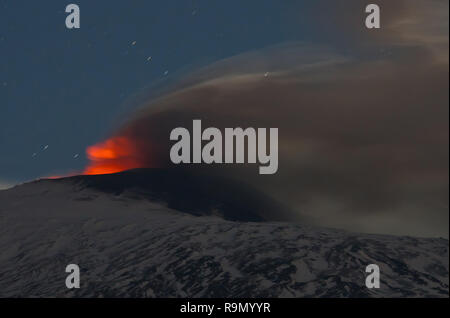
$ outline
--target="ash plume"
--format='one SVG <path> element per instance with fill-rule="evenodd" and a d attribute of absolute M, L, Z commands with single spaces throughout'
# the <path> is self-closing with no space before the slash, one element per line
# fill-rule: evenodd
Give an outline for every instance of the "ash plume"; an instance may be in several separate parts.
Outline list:
<path fill-rule="evenodd" d="M 141 167 L 172 167 L 169 154 L 172 143 L 169 139 L 170 131 L 177 127 L 191 128 L 193 119 L 201 119 L 203 127 L 216 127 L 222 130 L 226 127 L 279 127 L 279 170 L 275 175 L 260 176 L 255 165 L 188 165 L 186 169 L 201 169 L 213 174 L 224 175 L 252 185 L 298 211 L 298 215 L 291 215 L 289 219 L 298 220 L 302 214 L 314 218 L 317 224 L 348 229 L 354 231 L 448 237 L 448 161 L 449 157 L 448 58 L 448 2 L 431 1 L 429 6 L 424 6 L 425 1 L 415 1 L 410 5 L 400 1 L 395 5 L 390 5 L 399 15 L 389 15 L 385 30 L 376 35 L 374 42 L 360 41 L 361 31 L 351 33 L 353 52 L 319 45 L 291 43 L 239 55 L 208 66 L 181 80 L 179 85 L 170 92 L 144 103 L 111 137 L 88 151 L 91 161 L 85 173 L 112 172 Z M 446 10 L 446 18 L 431 21 L 434 15 L 441 17 L 443 6 Z M 342 28 L 346 29 L 344 20 L 340 20 Z M 362 1 L 352 1 L 357 7 Z M 420 25 L 428 26 L 416 32 Z"/>

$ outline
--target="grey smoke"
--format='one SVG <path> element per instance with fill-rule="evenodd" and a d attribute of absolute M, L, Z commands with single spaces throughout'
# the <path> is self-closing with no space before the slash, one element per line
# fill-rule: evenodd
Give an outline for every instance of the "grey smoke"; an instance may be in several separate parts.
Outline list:
<path fill-rule="evenodd" d="M 374 41 L 360 40 L 363 30 L 349 32 L 352 51 L 316 45 L 292 43 L 244 54 L 221 61 L 196 72 L 185 78 L 170 92 L 147 102 L 113 134 L 135 141 L 140 150 L 140 155 L 149 166 L 169 166 L 170 132 L 175 127 L 192 127 L 192 119 L 201 119 L 203 127 L 254 127 L 279 128 L 279 169 L 277 175 L 260 176 L 255 165 L 221 165 L 202 168 L 252 184 L 276 199 L 288 204 L 299 213 L 289 218 L 297 221 L 303 215 L 313 218 L 317 224 L 357 231 L 425 236 L 448 236 L 448 161 L 449 157 L 448 40 L 448 2 L 436 1 L 413 1 L 407 8 L 404 1 L 391 6 L 399 15 L 391 15 L 384 21 L 389 32 L 383 31 L 374 37 Z M 345 29 L 348 23 L 343 20 L 338 25 Z M 362 1 L 352 1 L 358 8 Z M 399 23 L 408 17 L 410 23 Z M 442 7 L 447 9 L 443 19 Z"/>

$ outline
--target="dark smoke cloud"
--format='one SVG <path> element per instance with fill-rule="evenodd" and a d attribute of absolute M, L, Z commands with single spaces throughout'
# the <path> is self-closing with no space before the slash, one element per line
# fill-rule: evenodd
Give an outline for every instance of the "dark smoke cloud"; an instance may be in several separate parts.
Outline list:
<path fill-rule="evenodd" d="M 338 48 L 334 50 L 316 45 L 290 44 L 249 53 L 219 62 L 188 77 L 173 91 L 147 103 L 114 134 L 134 141 L 139 147 L 140 161 L 148 162 L 148 166 L 169 166 L 170 132 L 175 127 L 192 128 L 192 119 L 201 119 L 203 127 L 279 127 L 279 169 L 276 175 L 258 175 L 257 165 L 219 165 L 205 168 L 214 173 L 226 175 L 254 185 L 279 200 L 287 203 L 299 213 L 288 217 L 294 220 L 303 214 L 313 218 L 318 224 L 358 231 L 448 237 L 448 161 L 449 157 L 448 56 L 448 1 L 407 1 L 386 2 L 383 13 L 390 8 L 398 14 L 391 12 L 383 17 L 389 31 L 376 35 L 376 44 L 359 40 L 362 35 L 360 28 L 348 33 L 357 48 L 351 54 Z M 347 21 L 345 12 L 340 13 L 339 27 L 352 29 L 352 18 Z M 350 7 L 333 4 L 330 15 Z M 361 6 L 361 1 L 349 1 L 353 5 Z M 442 17 L 442 8 L 446 8 L 446 19 Z"/>

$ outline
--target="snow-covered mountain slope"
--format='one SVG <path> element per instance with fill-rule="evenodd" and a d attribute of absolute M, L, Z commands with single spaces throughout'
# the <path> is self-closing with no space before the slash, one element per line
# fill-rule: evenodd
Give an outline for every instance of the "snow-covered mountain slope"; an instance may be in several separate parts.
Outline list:
<path fill-rule="evenodd" d="M 177 180 L 175 176 L 164 178 L 165 172 L 152 172 L 156 181 L 139 183 L 136 173 L 142 175 L 142 171 L 105 176 L 83 176 L 54 180 L 37 181 L 0 192 L 0 297 L 53 297 L 271 297 L 396 297 L 449 296 L 448 252 L 449 240 L 360 234 L 322 228 L 316 228 L 283 222 L 263 221 L 259 209 L 276 209 L 277 203 L 259 198 L 253 191 L 240 189 L 238 185 L 229 185 L 223 195 L 214 195 L 218 190 L 217 186 L 203 187 L 185 176 Z M 69 290 L 65 285 L 65 266 L 73 262 L 81 267 L 81 288 Z M 365 285 L 365 266 L 374 263 L 380 266 L 381 288 L 368 290 Z M 179 196 L 182 191 L 189 191 L 187 186 L 173 187 L 178 182 L 183 183 L 190 182 L 195 191 L 185 197 Z M 232 213 L 240 202 L 242 214 Z M 243 193 L 238 197 L 231 187 Z M 183 209 L 186 201 L 192 204 Z"/>

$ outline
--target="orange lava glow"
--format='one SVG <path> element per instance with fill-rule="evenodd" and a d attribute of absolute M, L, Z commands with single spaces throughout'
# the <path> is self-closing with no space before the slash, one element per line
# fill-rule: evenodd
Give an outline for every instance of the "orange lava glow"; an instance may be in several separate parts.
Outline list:
<path fill-rule="evenodd" d="M 86 152 L 90 162 L 82 174 L 88 175 L 105 174 L 114 173 L 136 168 L 140 168 L 143 166 L 138 158 L 137 146 L 134 142 L 124 137 L 114 137 L 103 142 L 94 145 L 87 148 Z"/>

